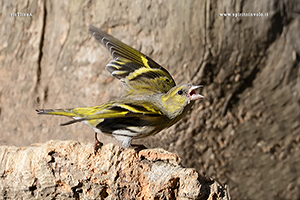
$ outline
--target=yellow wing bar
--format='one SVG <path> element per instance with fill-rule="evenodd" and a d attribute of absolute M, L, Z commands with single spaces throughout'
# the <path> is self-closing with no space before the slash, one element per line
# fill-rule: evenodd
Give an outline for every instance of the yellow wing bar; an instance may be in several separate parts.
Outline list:
<path fill-rule="evenodd" d="M 157 63 L 147 56 L 143 54 L 135 49 L 123 43 L 117 39 L 108 34 L 93 26 L 90 26 L 89 29 L 90 33 L 104 46 L 105 46 L 110 53 L 114 60 L 110 61 L 106 68 L 113 76 L 121 80 L 128 92 L 133 92 L 138 93 L 141 88 L 148 90 L 149 93 L 165 93 L 175 86 L 175 82 L 167 70 L 162 67 Z"/>

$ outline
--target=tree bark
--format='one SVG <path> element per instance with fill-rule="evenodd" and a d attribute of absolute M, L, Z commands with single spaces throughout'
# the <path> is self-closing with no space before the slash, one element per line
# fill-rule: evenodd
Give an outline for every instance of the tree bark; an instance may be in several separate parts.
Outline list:
<path fill-rule="evenodd" d="M 229 199 L 227 188 L 223 186 L 211 179 L 207 179 L 199 175 L 195 169 L 188 168 L 184 168 L 180 165 L 181 159 L 178 155 L 166 151 L 162 149 L 150 149 L 142 150 L 138 152 L 133 149 L 123 149 L 116 145 L 108 144 L 100 148 L 94 153 L 92 144 L 83 144 L 73 141 L 50 141 L 44 144 L 38 144 L 23 148 L 2 146 L 0 148 L 0 170 L 1 174 L 0 183 L 0 189 L 1 199 L 114 199 L 220 199 L 225 200 Z"/>

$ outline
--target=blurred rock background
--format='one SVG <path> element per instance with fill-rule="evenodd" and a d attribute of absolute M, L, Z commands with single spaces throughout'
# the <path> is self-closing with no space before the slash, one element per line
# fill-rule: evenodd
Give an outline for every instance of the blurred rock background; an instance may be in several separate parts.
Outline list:
<path fill-rule="evenodd" d="M 110 59 L 108 52 L 90 36 L 87 29 L 90 24 L 97 26 L 149 56 L 166 68 L 173 76 L 177 83 L 191 82 L 204 85 L 202 92 L 206 99 L 195 104 L 193 110 L 179 123 L 155 136 L 136 142 L 142 143 L 150 148 L 160 147 L 180 155 L 184 166 L 196 168 L 199 172 L 229 185 L 230 192 L 232 199 L 300 199 L 300 36 L 300 2 L 296 0 L 246 1 L 234 1 L 224 0 L 216 2 L 208 1 L 116 1 L 57 1 L 30 0 L 25 2 L 3 1 L 0 8 L 0 115 L 1 145 L 27 146 L 34 143 L 43 143 L 49 140 L 75 140 L 81 142 L 93 142 L 93 131 L 81 123 L 60 128 L 59 124 L 68 120 L 62 117 L 36 116 L 35 108 L 67 108 L 98 105 L 122 95 L 122 85 L 103 69 Z M 221 16 L 225 13 L 259 13 L 269 15 L 258 17 L 237 17 Z M 10 16 L 19 13 L 32 13 L 32 17 Z"/>

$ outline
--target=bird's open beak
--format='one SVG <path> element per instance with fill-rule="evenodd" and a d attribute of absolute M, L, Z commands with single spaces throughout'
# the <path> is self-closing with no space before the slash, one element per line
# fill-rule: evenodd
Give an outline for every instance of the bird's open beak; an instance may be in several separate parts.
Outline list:
<path fill-rule="evenodd" d="M 189 94 L 190 100 L 195 101 L 193 100 L 197 100 L 201 98 L 205 98 L 205 97 L 199 94 L 196 94 L 195 89 L 202 87 L 204 86 L 201 85 L 197 85 L 199 86 L 191 86 L 191 88 L 189 90 Z"/>

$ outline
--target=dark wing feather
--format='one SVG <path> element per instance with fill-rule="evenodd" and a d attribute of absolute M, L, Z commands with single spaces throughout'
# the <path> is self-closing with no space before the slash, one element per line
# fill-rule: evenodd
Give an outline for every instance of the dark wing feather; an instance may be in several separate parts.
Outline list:
<path fill-rule="evenodd" d="M 114 60 L 110 61 L 106 68 L 113 76 L 121 80 L 127 90 L 128 94 L 134 92 L 134 93 L 145 92 L 145 90 L 150 93 L 165 93 L 175 86 L 175 82 L 167 70 L 162 67 L 157 63 L 147 56 L 145 55 L 108 34 L 93 26 L 90 26 L 89 29 L 90 33 L 104 46 L 105 46 L 110 53 Z"/>

